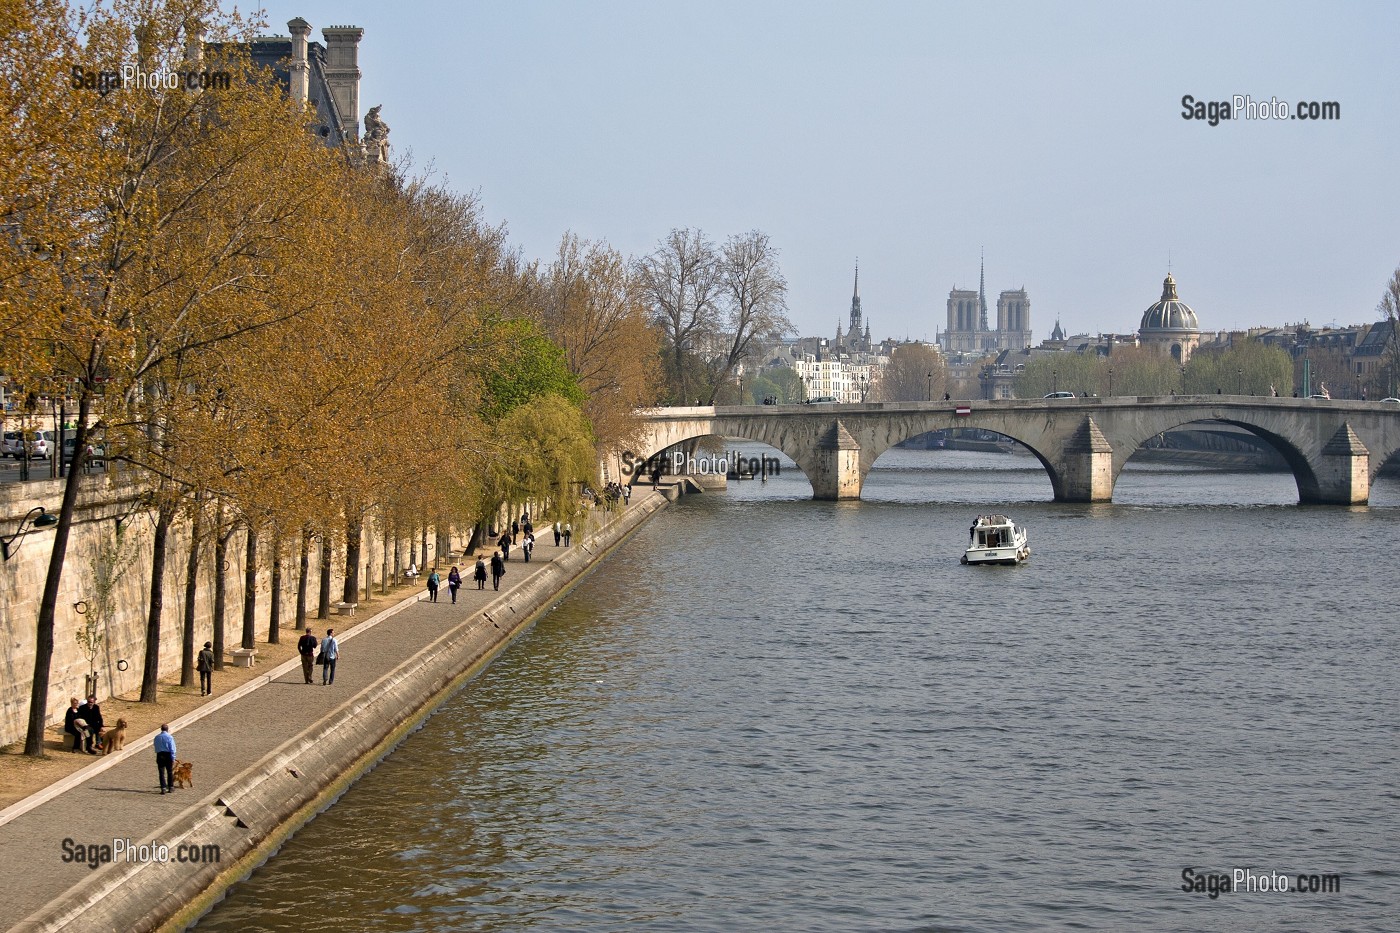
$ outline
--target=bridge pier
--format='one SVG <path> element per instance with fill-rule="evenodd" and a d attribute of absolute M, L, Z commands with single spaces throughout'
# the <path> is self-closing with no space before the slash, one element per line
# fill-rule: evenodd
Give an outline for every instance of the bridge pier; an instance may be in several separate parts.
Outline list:
<path fill-rule="evenodd" d="M 815 500 L 859 499 L 862 482 L 859 444 L 839 420 L 819 437 L 811 464 L 802 465 L 813 487 Z"/>
<path fill-rule="evenodd" d="M 1058 467 L 1058 477 L 1053 477 L 1056 501 L 1073 502 L 1111 502 L 1113 486 L 1113 449 L 1092 417 L 1086 417 L 1074 434 L 1066 441 Z"/>
<path fill-rule="evenodd" d="M 1369 497 L 1369 452 L 1348 423 L 1344 422 L 1322 449 L 1314 468 L 1316 484 L 1300 484 L 1300 501 L 1304 504 L 1325 504 L 1344 505 L 1367 504 Z"/>

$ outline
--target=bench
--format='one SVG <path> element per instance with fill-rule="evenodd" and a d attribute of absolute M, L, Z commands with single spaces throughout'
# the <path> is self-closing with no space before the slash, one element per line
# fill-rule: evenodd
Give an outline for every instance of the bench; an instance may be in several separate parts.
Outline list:
<path fill-rule="evenodd" d="M 353 616 L 359 604 L 357 603 L 342 602 L 334 603 L 334 607 L 338 614 Z"/>
<path fill-rule="evenodd" d="M 250 668 L 255 666 L 256 654 L 256 649 L 249 649 L 240 648 L 234 649 L 230 652 L 233 665 L 240 667 L 246 667 Z"/>

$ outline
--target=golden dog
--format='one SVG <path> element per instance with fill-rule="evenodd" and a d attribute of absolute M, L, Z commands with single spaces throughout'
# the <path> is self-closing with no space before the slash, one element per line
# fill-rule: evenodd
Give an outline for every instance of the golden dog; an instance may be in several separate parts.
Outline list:
<path fill-rule="evenodd" d="M 101 738 L 104 756 L 113 752 L 121 750 L 125 743 L 127 724 L 124 719 L 119 718 L 114 728 L 104 730 L 101 734 Z"/>
<path fill-rule="evenodd" d="M 192 763 L 175 760 L 173 767 L 173 779 L 177 787 L 192 787 Z"/>

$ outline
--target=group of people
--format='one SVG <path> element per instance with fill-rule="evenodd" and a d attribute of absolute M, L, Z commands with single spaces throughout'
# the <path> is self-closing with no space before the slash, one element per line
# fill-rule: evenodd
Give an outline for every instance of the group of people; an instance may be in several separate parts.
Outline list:
<path fill-rule="evenodd" d="M 313 666 L 322 666 L 322 685 L 333 685 L 339 650 L 338 642 L 334 635 L 334 630 L 328 628 L 324 639 L 318 641 L 309 625 L 297 643 L 297 648 L 302 664 L 303 675 L 306 684 L 313 684 L 312 670 Z"/>
<path fill-rule="evenodd" d="M 73 749 L 75 753 L 99 754 L 102 746 L 101 734 L 104 724 L 100 706 L 95 695 L 89 695 L 86 703 L 81 704 L 77 697 L 70 698 L 70 707 L 65 716 L 65 732 L 73 737 Z"/>

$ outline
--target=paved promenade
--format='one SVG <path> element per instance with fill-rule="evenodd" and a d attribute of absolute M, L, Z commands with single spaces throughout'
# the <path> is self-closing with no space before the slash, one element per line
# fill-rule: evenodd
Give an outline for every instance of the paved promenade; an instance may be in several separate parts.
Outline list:
<path fill-rule="evenodd" d="M 343 616 L 312 623 L 318 637 L 334 626 L 342 648 L 334 686 L 322 687 L 319 667 L 313 670 L 314 685 L 306 685 L 297 658 L 267 672 L 271 678 L 259 678 L 171 723 L 180 759 L 194 763 L 193 787 L 164 796 L 159 793 L 151 733 L 129 737 L 127 748 L 118 755 L 98 759 L 55 787 L 29 797 L 0 813 L 0 915 L 7 930 L 96 874 L 89 865 L 63 861 L 65 838 L 79 845 L 111 845 L 114 839 L 163 842 L 161 829 L 214 802 L 218 789 L 296 735 L 315 727 L 359 692 L 406 661 L 447 630 L 489 610 L 489 604 L 528 581 L 567 549 L 554 546 L 552 532 L 537 530 L 535 557 L 529 565 L 514 547 L 500 591 L 477 591 L 471 573 L 474 562 L 459 562 L 465 581 L 454 606 L 446 588 L 446 565 L 438 569 L 444 580 L 438 603 L 427 602 L 426 587 L 342 633 Z M 639 489 L 633 495 L 631 509 L 659 494 Z M 576 534 L 573 549 L 590 546 Z"/>

